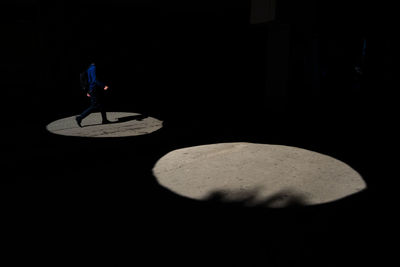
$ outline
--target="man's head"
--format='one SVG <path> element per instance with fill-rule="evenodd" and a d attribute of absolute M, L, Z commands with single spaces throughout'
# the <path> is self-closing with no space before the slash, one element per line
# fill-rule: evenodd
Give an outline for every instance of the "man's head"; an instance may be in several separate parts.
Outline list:
<path fill-rule="evenodd" d="M 90 66 L 91 65 L 96 65 L 96 56 L 91 54 L 87 55 L 86 54 L 85 63 L 86 64 Z"/>

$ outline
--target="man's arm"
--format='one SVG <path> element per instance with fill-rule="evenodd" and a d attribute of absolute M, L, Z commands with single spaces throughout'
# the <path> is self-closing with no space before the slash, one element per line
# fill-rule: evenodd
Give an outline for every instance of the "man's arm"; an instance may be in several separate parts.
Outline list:
<path fill-rule="evenodd" d="M 109 87 L 105 84 L 97 80 L 97 77 L 95 77 L 95 81 L 96 85 L 102 88 L 104 88 L 104 90 L 107 90 L 108 88 Z"/>
<path fill-rule="evenodd" d="M 107 90 L 108 88 L 108 86 L 101 82 L 97 79 L 97 74 L 95 69 L 94 69 L 88 73 L 89 79 L 90 80 L 94 81 L 94 83 L 98 86 L 102 88 L 104 88 L 104 90 Z"/>
<path fill-rule="evenodd" d="M 106 85 L 104 85 L 104 90 L 108 90 L 109 87 Z M 87 97 L 91 97 L 90 93 L 87 93 Z M 101 84 L 103 85 L 102 82 Z"/>
<path fill-rule="evenodd" d="M 94 83 L 98 86 L 104 88 L 106 85 L 98 80 L 97 77 L 97 73 L 96 68 L 91 68 L 93 69 L 89 69 L 88 73 L 89 81 L 95 82 Z"/>
<path fill-rule="evenodd" d="M 97 76 L 95 80 L 96 85 L 98 85 L 100 87 L 104 88 L 107 86 L 105 84 L 97 80 Z"/>

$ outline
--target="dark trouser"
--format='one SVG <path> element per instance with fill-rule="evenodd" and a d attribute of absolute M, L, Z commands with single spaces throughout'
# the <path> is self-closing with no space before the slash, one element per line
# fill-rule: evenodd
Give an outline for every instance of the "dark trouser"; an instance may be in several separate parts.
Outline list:
<path fill-rule="evenodd" d="M 78 116 L 81 120 L 88 116 L 90 114 L 95 111 L 99 111 L 101 112 L 102 120 L 103 122 L 108 120 L 107 119 L 106 112 L 104 106 L 104 96 L 96 94 L 92 94 L 90 98 L 91 100 L 91 104 L 83 113 Z"/>

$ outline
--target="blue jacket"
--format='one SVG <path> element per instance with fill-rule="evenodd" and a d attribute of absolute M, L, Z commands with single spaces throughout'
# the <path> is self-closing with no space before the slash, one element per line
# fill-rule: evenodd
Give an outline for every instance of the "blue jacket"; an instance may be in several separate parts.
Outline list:
<path fill-rule="evenodd" d="M 105 87 L 105 84 L 97 80 L 96 71 L 96 66 L 94 65 L 89 65 L 91 66 L 87 69 L 88 79 L 89 89 L 89 93 L 93 92 L 93 91 L 96 87 L 97 86 L 103 88 Z"/>

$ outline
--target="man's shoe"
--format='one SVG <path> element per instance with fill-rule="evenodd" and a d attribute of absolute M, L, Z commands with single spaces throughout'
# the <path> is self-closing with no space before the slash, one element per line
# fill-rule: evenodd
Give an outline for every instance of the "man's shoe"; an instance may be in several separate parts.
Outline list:
<path fill-rule="evenodd" d="M 102 124 L 109 124 L 112 123 L 108 120 L 104 120 L 103 119 Z"/>
<path fill-rule="evenodd" d="M 76 117 L 75 118 L 75 119 L 79 127 L 82 127 L 81 123 L 82 119 L 78 116 Z"/>

